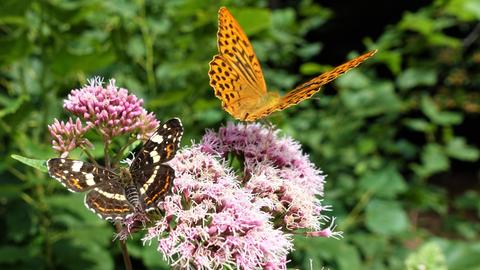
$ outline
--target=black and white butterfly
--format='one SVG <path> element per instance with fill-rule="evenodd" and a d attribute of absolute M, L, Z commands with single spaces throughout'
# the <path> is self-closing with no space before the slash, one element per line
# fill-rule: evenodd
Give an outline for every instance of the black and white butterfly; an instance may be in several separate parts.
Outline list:
<path fill-rule="evenodd" d="M 109 220 L 121 220 L 134 213 L 149 211 L 155 209 L 158 203 L 170 189 L 176 174 L 173 169 L 164 163 L 172 159 L 179 147 L 183 131 L 182 122 L 177 118 L 173 118 L 161 125 L 136 155 L 128 168 L 120 168 L 118 172 L 82 161 L 62 158 L 55 158 L 47 160 L 47 165 L 50 176 L 56 179 L 72 192 L 88 191 L 85 197 L 85 205 L 100 217 Z"/>

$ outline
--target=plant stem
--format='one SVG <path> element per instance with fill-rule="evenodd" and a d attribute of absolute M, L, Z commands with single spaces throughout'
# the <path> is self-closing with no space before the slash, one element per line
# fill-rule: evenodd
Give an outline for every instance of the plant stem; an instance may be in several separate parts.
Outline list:
<path fill-rule="evenodd" d="M 122 255 L 125 267 L 126 270 L 132 270 L 132 266 L 130 258 L 128 252 L 125 240 L 120 240 L 119 238 L 119 245 L 121 249 L 122 253 Z M 115 226 L 117 233 L 120 233 L 121 229 L 121 224 L 117 222 L 115 222 Z"/>
<path fill-rule="evenodd" d="M 359 201 L 355 206 L 353 209 L 345 219 L 343 223 L 343 225 L 339 225 L 339 230 L 343 231 L 350 227 L 354 222 L 357 218 L 362 210 L 363 210 L 370 200 L 371 196 L 374 194 L 374 190 L 369 190 L 363 194 Z"/>
<path fill-rule="evenodd" d="M 85 147 L 86 146 L 80 145 L 80 147 L 85 154 L 86 154 L 89 159 L 90 162 L 97 166 L 99 166 L 97 162 L 96 162 L 94 158 L 91 154 Z"/>
<path fill-rule="evenodd" d="M 109 138 L 104 137 L 104 155 L 105 167 L 108 169 L 110 169 L 111 166 L 110 161 L 108 147 L 109 149 Z"/>
<path fill-rule="evenodd" d="M 113 159 L 113 163 L 115 164 L 118 163 L 123 156 L 123 153 L 127 147 L 129 147 L 132 143 L 136 141 L 136 138 L 130 138 L 128 142 L 120 149 Z"/>

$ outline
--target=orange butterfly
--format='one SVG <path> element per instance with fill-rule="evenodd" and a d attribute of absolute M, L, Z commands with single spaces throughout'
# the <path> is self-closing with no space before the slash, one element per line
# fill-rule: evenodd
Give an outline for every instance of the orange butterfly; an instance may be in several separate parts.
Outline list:
<path fill-rule="evenodd" d="M 355 67 L 376 53 L 376 50 L 367 53 L 345 63 L 328 72 L 322 74 L 288 92 L 283 97 L 277 92 L 267 90 L 260 64 L 248 39 L 240 26 L 226 7 L 220 7 L 219 12 L 219 29 L 217 34 L 219 54 L 214 57 L 210 64 L 209 76 L 210 80 L 210 85 L 214 88 L 215 94 L 222 102 L 222 107 L 236 119 L 247 121 L 253 121 L 267 116 L 273 112 L 283 110 L 288 107 L 295 105 L 317 93 L 321 87 L 351 69 Z"/>

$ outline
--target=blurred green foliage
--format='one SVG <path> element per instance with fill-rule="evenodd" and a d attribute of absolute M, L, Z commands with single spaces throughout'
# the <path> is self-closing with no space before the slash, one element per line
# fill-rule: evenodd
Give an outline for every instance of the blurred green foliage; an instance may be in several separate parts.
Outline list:
<path fill-rule="evenodd" d="M 50 147 L 47 126 L 55 117 L 65 119 L 61 101 L 71 89 L 79 87 L 94 75 L 115 78 L 118 85 L 127 88 L 144 99 L 148 109 L 156 112 L 161 121 L 177 115 L 183 120 L 186 132 L 183 144 L 199 139 L 206 128 L 215 128 L 229 120 L 208 84 L 208 63 L 216 51 L 216 24 L 218 7 L 228 6 L 250 37 L 270 88 L 284 90 L 326 69 L 315 61 L 322 48 L 321 40 L 307 40 L 308 32 L 321 28 L 335 13 L 309 0 L 302 0 L 289 7 L 267 9 L 268 1 L 198 1 L 194 0 L 152 1 L 49 0 L 45 1 L 4 0 L 0 9 L 0 191 L 0 268 L 31 269 L 122 269 L 120 250 L 112 240 L 113 228 L 83 207 L 83 194 L 70 194 L 43 172 L 29 168 L 10 156 L 14 154 L 37 159 L 46 159 L 55 155 Z M 397 23 L 387 26 L 378 38 L 365 38 L 366 49 L 380 49 L 376 56 L 341 78 L 312 99 L 284 112 L 276 113 L 269 119 L 286 133 L 300 140 L 313 161 L 328 174 L 325 201 L 332 204 L 339 228 L 344 231 L 344 240 L 296 237 L 289 267 L 305 269 L 326 267 L 336 269 L 480 269 L 479 220 L 480 216 L 479 167 L 479 132 L 474 130 L 480 114 L 480 3 L 475 0 L 438 0 L 418 10 L 405 13 Z M 153 245 L 143 247 L 137 236 L 127 241 L 136 269 L 168 269 Z"/>

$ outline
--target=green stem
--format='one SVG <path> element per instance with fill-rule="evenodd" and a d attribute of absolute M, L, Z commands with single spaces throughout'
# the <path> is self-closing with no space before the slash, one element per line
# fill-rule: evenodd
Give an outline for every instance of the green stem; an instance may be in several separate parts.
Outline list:
<path fill-rule="evenodd" d="M 99 166 L 97 162 L 96 162 L 94 158 L 90 153 L 85 147 L 84 145 L 80 145 L 80 147 L 85 154 L 86 154 L 88 158 L 91 163 L 97 166 Z"/>
<path fill-rule="evenodd" d="M 104 137 L 104 155 L 105 167 L 108 169 L 112 168 L 111 167 L 109 153 L 108 148 L 109 150 L 109 139 L 110 138 Z"/>
<path fill-rule="evenodd" d="M 130 138 L 128 142 L 120 149 L 113 159 L 113 164 L 114 164 L 118 163 L 123 156 L 125 149 L 131 145 L 132 143 L 136 141 L 136 138 Z"/>
<path fill-rule="evenodd" d="M 354 223 L 354 222 L 360 214 L 360 213 L 365 207 L 368 203 L 371 197 L 374 193 L 374 191 L 373 190 L 369 190 L 363 194 L 359 201 L 352 210 L 346 218 L 342 225 L 339 225 L 339 230 L 343 231 L 347 230 L 350 225 Z"/>

